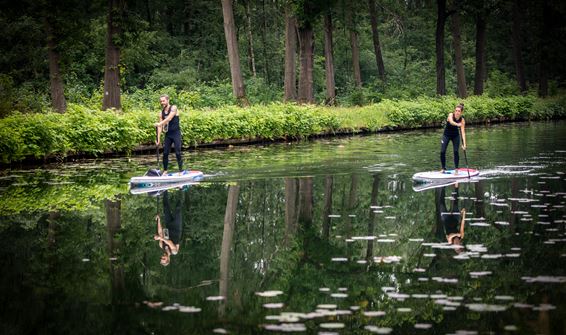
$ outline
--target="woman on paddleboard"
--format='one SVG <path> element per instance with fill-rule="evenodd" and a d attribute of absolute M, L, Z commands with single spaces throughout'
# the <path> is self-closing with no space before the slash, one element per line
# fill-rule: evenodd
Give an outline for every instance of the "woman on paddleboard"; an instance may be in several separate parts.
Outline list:
<path fill-rule="evenodd" d="M 446 172 L 446 150 L 449 142 L 452 141 L 454 156 L 454 161 L 455 169 L 459 168 L 459 151 L 460 141 L 462 141 L 462 149 L 466 150 L 465 121 L 463 115 L 462 116 L 464 107 L 463 103 L 461 103 L 455 107 L 454 112 L 449 113 L 441 141 L 441 146 L 440 157 L 442 168 L 442 172 Z M 456 169 L 455 173 L 459 172 Z"/>

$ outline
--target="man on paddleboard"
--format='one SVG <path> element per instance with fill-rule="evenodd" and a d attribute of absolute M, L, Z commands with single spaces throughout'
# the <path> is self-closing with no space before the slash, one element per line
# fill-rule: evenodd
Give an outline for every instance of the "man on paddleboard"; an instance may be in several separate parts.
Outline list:
<path fill-rule="evenodd" d="M 183 164 L 181 151 L 182 147 L 182 141 L 179 116 L 177 106 L 173 105 L 170 105 L 169 96 L 165 94 L 160 96 L 160 103 L 163 108 L 159 115 L 159 122 L 154 125 L 158 130 L 158 134 L 156 144 L 159 145 L 161 132 L 165 133 L 163 153 L 163 171 L 162 175 L 166 175 L 168 167 L 168 159 L 172 144 L 174 144 L 176 158 L 180 173 L 183 169 Z"/>
<path fill-rule="evenodd" d="M 454 163 L 456 171 L 455 172 L 457 175 L 459 164 L 459 151 L 460 141 L 462 141 L 462 149 L 466 150 L 465 121 L 463 115 L 462 116 L 464 107 L 463 103 L 459 103 L 453 112 L 448 115 L 446 124 L 441 141 L 441 146 L 440 157 L 442 168 L 442 172 L 446 172 L 446 150 L 449 142 L 452 141 L 454 154 Z M 459 138 L 461 133 L 461 139 Z"/>

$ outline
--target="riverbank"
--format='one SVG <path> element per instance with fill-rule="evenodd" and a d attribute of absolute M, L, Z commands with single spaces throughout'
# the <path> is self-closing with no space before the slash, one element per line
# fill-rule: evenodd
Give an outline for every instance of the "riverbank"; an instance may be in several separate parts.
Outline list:
<path fill-rule="evenodd" d="M 566 96 L 542 99 L 532 96 L 511 96 L 498 98 L 478 97 L 459 99 L 453 97 L 431 98 L 420 98 L 412 100 L 384 100 L 377 104 L 359 107 L 332 107 L 275 103 L 244 108 L 228 106 L 212 110 L 207 109 L 187 111 L 180 105 L 184 147 L 233 145 L 272 141 L 305 139 L 311 137 L 436 127 L 440 127 L 449 113 L 459 101 L 465 104 L 464 114 L 468 124 L 515 121 L 560 119 L 566 117 Z M 128 111 L 100 111 L 83 106 L 71 104 L 65 114 L 50 113 L 38 114 L 15 114 L 0 120 L 0 163 L 4 165 L 21 162 L 36 162 L 108 155 L 129 155 L 154 149 L 155 131 L 153 127 L 158 112 L 133 108 Z"/>

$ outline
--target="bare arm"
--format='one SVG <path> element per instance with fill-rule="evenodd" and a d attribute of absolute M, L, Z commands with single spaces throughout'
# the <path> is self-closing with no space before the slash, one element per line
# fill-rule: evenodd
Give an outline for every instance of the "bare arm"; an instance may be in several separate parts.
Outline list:
<path fill-rule="evenodd" d="M 177 107 L 175 106 L 171 106 L 171 111 L 168 115 L 164 120 L 161 120 L 161 113 L 160 116 L 160 121 L 158 124 L 159 128 L 160 127 L 170 122 L 177 113 Z"/>
<path fill-rule="evenodd" d="M 453 117 L 453 113 L 449 113 L 448 117 L 447 118 L 447 122 L 454 126 L 458 127 L 460 125 L 454 121 Z"/>

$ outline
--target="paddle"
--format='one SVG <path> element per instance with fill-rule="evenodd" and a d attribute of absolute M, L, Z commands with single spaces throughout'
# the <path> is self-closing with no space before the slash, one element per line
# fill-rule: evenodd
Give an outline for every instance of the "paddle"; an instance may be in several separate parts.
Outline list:
<path fill-rule="evenodd" d="M 466 169 L 468 174 L 468 178 L 471 178 L 470 175 L 469 169 L 467 156 L 465 147 L 463 149 L 466 165 Z M 463 137 L 462 132 L 460 127 L 458 127 L 461 139 L 463 142 Z"/>
<path fill-rule="evenodd" d="M 156 144 L 156 149 L 157 165 L 157 169 L 159 172 L 159 146 L 160 145 Z M 159 140 L 159 131 L 157 126 L 155 127 L 156 131 L 156 142 L 160 141 Z"/>

